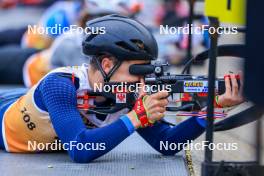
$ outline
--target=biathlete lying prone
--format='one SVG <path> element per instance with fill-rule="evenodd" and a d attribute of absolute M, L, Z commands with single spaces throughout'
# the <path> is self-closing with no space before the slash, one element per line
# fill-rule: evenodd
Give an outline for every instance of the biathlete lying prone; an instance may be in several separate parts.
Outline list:
<path fill-rule="evenodd" d="M 22 90 L 4 92 L 0 94 L 0 116 L 1 122 L 0 148 L 12 153 L 31 152 L 39 152 L 39 150 L 28 147 L 29 142 L 34 142 L 47 144 L 52 143 L 59 139 L 62 144 L 70 144 L 72 140 L 84 145 L 87 143 L 104 143 L 104 150 L 88 150 L 84 149 L 80 150 L 76 147 L 66 149 L 73 161 L 83 163 L 89 162 L 105 154 L 114 148 L 134 132 L 137 131 L 142 138 L 156 150 L 165 155 L 173 155 L 180 150 L 160 150 L 160 141 L 168 141 L 168 143 L 182 143 L 196 138 L 204 132 L 204 127 L 196 117 L 192 117 L 176 126 L 172 127 L 159 121 L 164 117 L 165 107 L 168 103 L 168 92 L 163 91 L 146 96 L 142 96 L 136 101 L 135 106 L 131 111 L 127 113 L 123 111 L 119 113 L 105 115 L 91 115 L 85 118 L 77 107 L 77 96 L 83 95 L 87 90 L 91 90 L 95 84 L 114 81 L 119 82 L 137 82 L 142 81 L 143 76 L 133 75 L 129 73 L 129 67 L 134 64 L 148 64 L 157 58 L 158 50 L 156 41 L 152 35 L 144 25 L 132 19 L 123 16 L 113 15 L 109 15 L 92 20 L 86 24 L 90 27 L 105 27 L 106 34 L 91 35 L 87 35 L 83 42 L 83 53 L 92 57 L 90 64 L 79 67 L 70 67 L 60 68 L 53 70 L 28 91 Z M 243 99 L 237 85 L 238 85 L 234 75 L 231 75 L 231 79 L 226 78 L 226 93 L 219 96 L 218 103 L 223 106 L 232 106 L 241 103 Z M 89 125 L 85 125 L 83 119 L 89 120 Z M 100 104 L 95 100 L 94 104 Z"/>

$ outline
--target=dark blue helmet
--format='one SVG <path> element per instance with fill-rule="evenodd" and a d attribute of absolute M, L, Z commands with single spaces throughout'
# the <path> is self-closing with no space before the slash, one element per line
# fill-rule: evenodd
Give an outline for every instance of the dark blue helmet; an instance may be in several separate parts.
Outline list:
<path fill-rule="evenodd" d="M 104 54 L 110 54 L 116 58 L 120 61 L 127 60 L 155 60 L 158 55 L 158 48 L 157 43 L 155 39 L 149 30 L 141 23 L 133 19 L 123 16 L 114 14 L 101 17 L 97 18 L 93 20 L 87 22 L 87 27 L 92 28 L 105 28 L 105 33 L 90 34 L 86 36 L 82 44 L 83 48 L 83 52 L 85 55 L 98 56 Z"/>

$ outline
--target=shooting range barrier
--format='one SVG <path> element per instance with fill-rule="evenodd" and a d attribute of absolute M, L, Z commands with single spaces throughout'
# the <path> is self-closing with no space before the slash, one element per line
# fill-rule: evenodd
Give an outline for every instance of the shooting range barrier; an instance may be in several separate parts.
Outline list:
<path fill-rule="evenodd" d="M 260 159 L 261 149 L 261 127 L 261 120 L 259 120 L 263 114 L 263 107 L 258 107 L 258 105 L 254 105 L 255 107 L 255 113 L 248 113 L 246 119 L 253 119 L 252 116 L 256 118 L 253 120 L 258 120 L 256 127 L 256 134 L 255 132 L 256 140 L 256 161 L 252 162 L 229 162 L 223 161 L 217 162 L 213 162 L 213 151 L 206 147 L 205 153 L 205 157 L 204 161 L 202 165 L 202 176 L 229 176 L 233 175 L 250 176 L 254 176 L 263 175 L 264 171 L 264 167 L 260 165 L 261 157 Z M 246 4 L 245 0 L 238 1 L 234 0 L 221 0 L 217 1 L 211 0 L 205 0 L 205 13 L 208 17 L 210 22 L 210 26 L 216 28 L 220 27 L 220 22 L 225 23 L 229 23 L 237 25 L 245 25 L 246 19 L 246 12 L 249 13 L 249 11 L 246 11 Z M 213 137 L 215 128 L 213 115 L 214 109 L 214 105 L 213 105 L 215 90 L 214 92 L 214 87 L 216 71 L 216 59 L 218 55 L 218 34 L 210 34 L 211 43 L 210 41 L 209 60 L 209 69 L 208 73 L 209 77 L 208 100 L 207 106 L 208 104 L 207 113 L 208 123 L 206 129 L 206 141 L 209 141 L 209 143 L 213 143 Z M 237 119 L 228 117 L 229 123 L 226 123 L 226 125 L 230 124 L 230 119 L 235 121 L 231 122 L 234 123 L 239 122 L 244 115 L 240 114 Z M 249 76 L 254 77 L 254 75 L 250 75 L 249 70 L 250 69 L 246 69 L 244 74 Z M 246 63 L 251 61 L 249 60 L 253 58 L 248 57 L 250 58 L 246 58 Z M 261 60 L 261 53 L 258 58 L 258 60 Z M 252 50 L 248 50 L 248 52 L 255 52 Z M 250 48 L 248 43 L 246 43 L 247 47 Z M 263 61 L 258 61 L 259 63 L 263 63 Z M 263 95 L 262 93 L 257 95 L 259 96 Z M 247 85 L 250 87 L 255 85 Z M 250 8 L 251 12 L 254 9 Z M 256 19 L 255 22 L 259 22 Z M 257 61 L 255 64 L 257 65 Z"/>

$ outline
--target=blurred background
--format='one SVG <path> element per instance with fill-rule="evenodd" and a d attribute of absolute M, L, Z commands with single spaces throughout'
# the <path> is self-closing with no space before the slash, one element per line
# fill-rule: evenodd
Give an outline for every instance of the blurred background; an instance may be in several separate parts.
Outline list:
<path fill-rule="evenodd" d="M 161 34 L 159 30 L 160 25 L 168 25 L 169 27 L 186 26 L 188 22 L 190 13 L 190 1 L 186 0 L 99 0 L 60 1 L 56 0 L 0 0 L 0 86 L 0 90 L 5 88 L 26 86 L 30 87 L 36 83 L 47 73 L 51 70 L 57 67 L 72 65 L 79 65 L 88 60 L 81 54 L 81 43 L 83 35 L 75 33 L 70 35 L 64 34 L 59 35 L 49 34 L 35 34 L 28 32 L 27 25 L 36 25 L 37 28 L 46 27 L 52 27 L 58 24 L 64 27 L 72 25 L 77 25 L 83 28 L 87 20 L 104 15 L 114 13 L 130 16 L 138 20 L 147 26 L 153 33 L 158 42 L 159 50 L 159 61 L 165 63 L 171 63 L 169 71 L 173 73 L 180 73 L 184 64 L 191 57 L 209 48 L 209 38 L 208 34 L 193 34 L 190 53 L 188 53 L 188 35 L 181 33 L 173 35 Z M 215 142 L 237 142 L 239 150 L 230 152 L 226 151 L 215 151 L 214 156 L 215 160 L 235 160 L 239 161 L 254 160 L 254 139 L 253 135 L 254 123 L 249 125 L 225 132 L 215 134 Z M 217 60 L 217 76 L 222 76 L 230 71 L 237 72 L 243 68 L 243 60 L 238 58 L 234 59 L 227 58 L 223 58 Z M 208 21 L 204 15 L 204 3 L 199 1 L 194 3 L 194 15 L 192 23 L 196 26 L 207 25 Z M 240 33 L 235 35 L 221 35 L 219 39 L 219 44 L 233 44 L 244 43 L 244 34 Z M 208 75 L 208 62 L 192 65 L 190 72 L 194 74 Z M 203 151 L 192 151 L 194 165 L 196 173 L 200 174 L 200 165 L 203 160 Z M 243 106 L 237 107 L 232 113 L 239 111 Z M 196 142 L 204 140 L 204 136 L 201 136 Z M 175 121 L 180 121 L 184 119 L 178 119 Z"/>

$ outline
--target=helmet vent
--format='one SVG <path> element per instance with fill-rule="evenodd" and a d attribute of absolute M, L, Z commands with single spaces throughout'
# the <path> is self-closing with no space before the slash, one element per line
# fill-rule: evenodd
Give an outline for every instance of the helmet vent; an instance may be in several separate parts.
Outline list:
<path fill-rule="evenodd" d="M 113 14 L 109 16 L 113 17 L 122 18 L 127 18 L 127 17 L 116 14 Z"/>
<path fill-rule="evenodd" d="M 129 46 L 128 46 L 126 42 L 120 41 L 121 42 L 116 42 L 116 45 L 128 51 L 136 51 L 134 49 Z"/>
<path fill-rule="evenodd" d="M 139 50 L 146 51 L 147 53 L 147 48 L 146 47 L 142 41 L 137 39 L 131 39 L 131 43 L 132 42 L 137 46 Z"/>
<path fill-rule="evenodd" d="M 97 34 L 90 34 L 86 39 L 87 42 L 91 41 L 91 40 L 97 36 Z"/>

